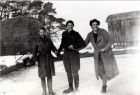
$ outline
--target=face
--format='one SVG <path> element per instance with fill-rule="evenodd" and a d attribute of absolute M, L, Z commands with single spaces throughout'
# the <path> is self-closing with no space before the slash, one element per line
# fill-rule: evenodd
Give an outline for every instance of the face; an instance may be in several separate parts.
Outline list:
<path fill-rule="evenodd" d="M 72 31 L 74 26 L 73 25 L 72 23 L 68 23 L 66 28 L 68 31 Z"/>
<path fill-rule="evenodd" d="M 45 35 L 45 31 L 41 29 L 39 31 L 39 35 L 43 38 Z"/>
<path fill-rule="evenodd" d="M 98 31 L 96 30 L 100 27 L 99 26 L 97 22 L 93 22 L 91 26 L 91 27 L 93 31 Z"/>

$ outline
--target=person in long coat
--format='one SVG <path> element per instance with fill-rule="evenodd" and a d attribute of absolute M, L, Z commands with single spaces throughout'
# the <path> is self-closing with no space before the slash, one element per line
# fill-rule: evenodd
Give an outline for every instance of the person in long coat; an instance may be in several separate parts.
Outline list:
<path fill-rule="evenodd" d="M 73 85 L 73 81 L 74 81 L 75 89 L 75 91 L 77 91 L 79 86 L 79 76 L 78 72 L 80 69 L 80 59 L 79 50 L 85 47 L 86 45 L 83 39 L 78 32 L 77 32 L 73 30 L 74 24 L 75 23 L 71 20 L 69 20 L 68 22 L 67 20 L 66 27 L 66 32 L 65 30 L 62 34 L 61 44 L 58 50 L 58 56 L 62 50 L 64 50 L 63 59 L 64 66 L 65 68 L 65 72 L 66 70 L 69 86 L 70 87 L 62 92 L 65 93 L 69 93 L 73 91 L 74 91 Z"/>
<path fill-rule="evenodd" d="M 99 79 L 99 77 L 102 79 L 103 83 L 101 92 L 104 93 L 106 93 L 107 83 L 107 81 L 112 79 L 118 75 L 119 73 L 118 66 L 117 66 L 115 58 L 111 47 L 113 43 L 113 40 L 110 35 L 105 29 L 99 28 L 100 23 L 101 22 L 96 19 L 94 19 L 89 22 L 91 23 L 89 23 L 92 29 L 93 30 L 89 33 L 88 34 L 86 40 L 85 39 L 86 45 L 88 45 L 90 41 L 94 49 L 94 54 L 93 52 L 95 67 L 96 78 Z"/>
<path fill-rule="evenodd" d="M 41 79 L 42 86 L 43 90 L 43 95 L 47 95 L 46 86 L 45 76 L 46 77 L 47 77 L 48 90 L 50 95 L 54 95 L 55 93 L 54 91 L 53 93 L 52 86 L 52 76 L 56 75 L 55 74 L 55 69 L 53 59 L 52 60 L 53 56 L 51 55 L 51 51 L 55 52 L 56 54 L 57 50 L 56 48 L 53 44 L 51 40 L 48 36 L 44 35 L 46 34 L 45 29 L 46 28 L 41 27 L 39 30 L 39 36 L 35 42 L 34 43 L 33 58 L 36 64 L 38 64 L 38 74 Z"/>

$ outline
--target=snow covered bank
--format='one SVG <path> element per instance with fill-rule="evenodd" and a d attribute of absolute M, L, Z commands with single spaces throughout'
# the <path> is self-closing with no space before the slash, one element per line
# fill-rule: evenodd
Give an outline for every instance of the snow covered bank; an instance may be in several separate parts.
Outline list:
<path fill-rule="evenodd" d="M 31 55 L 17 55 L 13 56 L 0 56 L 0 65 L 4 65 L 8 66 L 8 67 L 16 64 L 16 62 L 21 63 L 22 63 L 24 58 L 33 56 Z"/>

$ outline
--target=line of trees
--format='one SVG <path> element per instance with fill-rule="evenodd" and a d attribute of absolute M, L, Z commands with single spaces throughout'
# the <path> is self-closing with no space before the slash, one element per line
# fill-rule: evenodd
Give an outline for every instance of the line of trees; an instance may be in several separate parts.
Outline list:
<path fill-rule="evenodd" d="M 19 52 L 19 53 L 24 54 L 31 51 L 32 45 L 33 42 L 37 35 L 39 27 L 43 26 L 46 28 L 47 32 L 53 40 L 59 39 L 60 34 L 57 32 L 64 30 L 65 26 L 64 24 L 65 20 L 66 19 L 56 17 L 57 11 L 56 13 L 56 9 L 53 7 L 53 3 L 49 2 L 45 3 L 41 1 L 32 1 L 34 2 L 28 1 L 20 1 L 16 0 L 18 1 L 12 1 L 0 2 L 0 20 L 1 28 L 0 35 L 1 33 L 0 42 L 0 55 L 13 55 Z"/>
<path fill-rule="evenodd" d="M 7 1 L 2 3 L 1 1 L 0 6 L 0 20 L 8 20 L 9 18 L 13 18 L 21 16 L 27 16 L 32 17 L 36 19 L 48 30 L 50 34 L 55 37 L 60 36 L 56 33 L 59 31 L 64 29 L 65 27 L 66 26 L 62 23 L 66 20 L 62 18 L 58 18 L 54 16 L 57 14 L 55 7 L 54 9 L 53 7 L 53 3 L 49 2 L 45 3 L 41 1 L 32 1 L 34 2 L 28 1 L 20 1 L 16 0 L 18 1 Z"/>

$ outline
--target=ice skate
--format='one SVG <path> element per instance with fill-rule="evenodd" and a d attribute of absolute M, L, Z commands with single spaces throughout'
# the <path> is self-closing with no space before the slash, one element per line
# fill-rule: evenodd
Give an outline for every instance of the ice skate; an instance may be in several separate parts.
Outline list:
<path fill-rule="evenodd" d="M 106 91 L 107 85 L 103 85 L 102 87 L 102 91 L 100 92 L 105 93 L 106 93 Z"/>
<path fill-rule="evenodd" d="M 69 88 L 65 90 L 64 89 L 63 93 L 69 93 L 74 91 L 74 89 L 73 88 Z"/>

